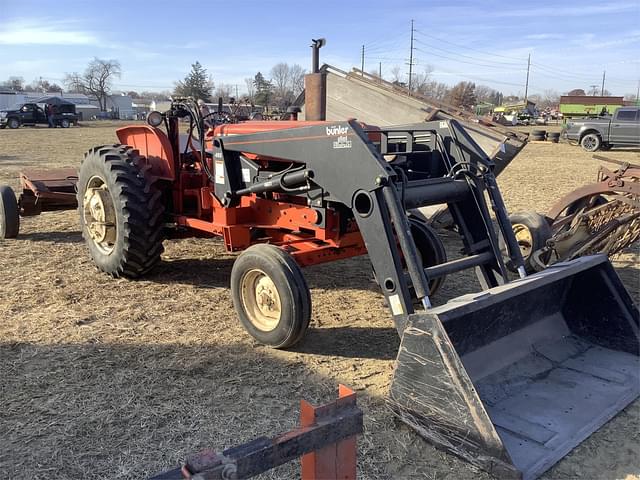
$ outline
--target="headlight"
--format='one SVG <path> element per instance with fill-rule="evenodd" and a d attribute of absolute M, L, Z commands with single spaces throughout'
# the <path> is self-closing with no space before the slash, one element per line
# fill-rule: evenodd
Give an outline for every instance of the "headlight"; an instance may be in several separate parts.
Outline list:
<path fill-rule="evenodd" d="M 6 118 L 7 114 L 7 112 L 0 112 L 0 118 Z"/>
<path fill-rule="evenodd" d="M 163 120 L 163 114 L 157 111 L 153 111 L 151 112 L 150 112 L 147 118 L 147 122 L 150 126 L 155 127 L 157 127 L 162 124 Z"/>

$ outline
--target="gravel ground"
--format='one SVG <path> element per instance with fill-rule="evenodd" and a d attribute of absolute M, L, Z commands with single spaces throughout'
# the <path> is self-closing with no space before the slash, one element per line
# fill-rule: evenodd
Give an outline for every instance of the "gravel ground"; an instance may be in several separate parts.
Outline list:
<path fill-rule="evenodd" d="M 19 240 L 0 241 L 0 310 L 3 314 L 0 330 L 0 472 L 12 479 L 140 478 L 173 466 L 188 453 L 207 447 L 223 448 L 291 428 L 296 423 L 299 398 L 318 404 L 333 400 L 339 382 L 354 387 L 365 414 L 365 433 L 359 438 L 359 475 L 365 479 L 418 478 L 458 480 L 491 478 L 429 445 L 389 414 L 384 403 L 399 342 L 380 292 L 370 278 L 370 267 L 365 257 L 309 268 L 305 272 L 313 297 L 312 327 L 303 343 L 291 351 L 274 351 L 256 345 L 238 324 L 227 286 L 233 259 L 216 240 L 190 239 L 167 242 L 162 264 L 149 276 L 139 281 L 115 280 L 95 271 L 79 234 L 75 212 L 60 212 L 24 219 Z M 510 211 L 533 209 L 544 212 L 559 196 L 595 178 L 598 163 L 576 146 L 546 143 L 528 145 L 498 180 Z M 17 186 L 17 173 L 24 167 L 78 166 L 83 152 L 94 145 L 114 142 L 117 123 L 98 122 L 68 129 L 25 128 L 0 131 L 0 182 Z M 545 474 L 543 479 L 637 479 L 640 472 L 640 401 L 636 401 Z M 617 270 L 636 302 L 640 299 L 638 249 L 636 245 L 614 262 Z M 466 273 L 450 277 L 434 300 L 438 303 L 479 288 L 474 276 Z M 295 462 L 268 473 L 264 478 L 297 478 L 298 466 Z M 610 151 L 607 155 L 640 163 L 638 151 Z M 457 239 L 445 234 L 447 250 L 456 251 Z"/>

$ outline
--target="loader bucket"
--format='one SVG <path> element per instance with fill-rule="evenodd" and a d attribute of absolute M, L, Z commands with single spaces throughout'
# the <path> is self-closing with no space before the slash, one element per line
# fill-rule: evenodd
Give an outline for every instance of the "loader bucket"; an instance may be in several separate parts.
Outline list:
<path fill-rule="evenodd" d="M 598 255 L 559 264 L 532 276 L 476 294 L 463 296 L 425 313 L 411 315 L 404 332 L 393 378 L 389 405 L 396 414 L 426 439 L 500 478 L 535 479 L 640 395 L 640 380 L 638 311 L 606 257 Z"/>

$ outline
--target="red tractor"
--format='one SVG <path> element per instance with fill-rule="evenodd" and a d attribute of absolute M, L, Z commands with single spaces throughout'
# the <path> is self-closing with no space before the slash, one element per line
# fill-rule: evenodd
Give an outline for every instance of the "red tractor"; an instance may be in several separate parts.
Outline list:
<path fill-rule="evenodd" d="M 78 175 L 77 192 L 81 228 L 93 260 L 101 270 L 113 276 L 134 278 L 146 274 L 160 260 L 164 239 L 189 236 L 220 236 L 229 252 L 241 251 L 230 276 L 233 300 L 243 326 L 260 342 L 275 347 L 289 347 L 301 339 L 310 321 L 311 300 L 301 267 L 368 253 L 360 223 L 372 232 L 371 247 L 379 249 L 380 261 L 374 261 L 375 268 L 385 274 L 379 280 L 389 293 L 398 321 L 411 311 L 412 301 L 404 277 L 408 262 L 398 248 L 400 239 L 392 229 L 387 212 L 381 211 L 378 203 L 413 196 L 415 179 L 428 180 L 430 172 L 409 171 L 410 160 L 397 154 L 412 148 L 405 139 L 389 140 L 387 132 L 354 122 L 258 121 L 232 124 L 224 123 L 205 129 L 211 118 L 203 118 L 195 102 L 180 99 L 166 113 L 152 112 L 148 126 L 130 126 L 116 130 L 120 144 L 95 147 L 86 153 Z M 412 238 L 413 274 L 446 262 L 444 247 L 433 229 L 416 217 L 407 217 L 399 203 L 394 211 L 411 230 L 405 244 Z M 450 191 L 459 196 L 468 190 L 468 181 L 436 177 L 438 197 L 428 201 L 445 202 Z M 476 262 L 485 264 L 489 284 L 496 284 L 503 262 L 485 249 Z M 437 136 L 424 130 L 421 157 L 437 155 Z M 444 277 L 442 273 L 412 292 L 422 298 L 438 289 Z M 392 186 L 402 163 L 406 164 L 401 193 Z M 386 161 L 373 150 L 384 139 Z M 188 120 L 188 134 L 179 134 L 180 119 Z M 437 128 L 447 131 L 451 126 L 443 122 Z M 418 198 L 409 201 L 416 205 L 426 203 Z M 442 163 L 442 159 L 433 159 L 432 164 Z"/>

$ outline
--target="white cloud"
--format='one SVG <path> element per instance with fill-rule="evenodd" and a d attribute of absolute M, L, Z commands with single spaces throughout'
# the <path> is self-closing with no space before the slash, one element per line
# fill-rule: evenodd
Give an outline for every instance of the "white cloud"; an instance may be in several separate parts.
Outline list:
<path fill-rule="evenodd" d="M 638 11 L 638 5 L 636 2 L 612 3 L 587 5 L 579 4 L 574 5 L 554 6 L 552 12 L 555 17 L 569 17 L 599 15 L 615 13 L 627 11 Z M 535 18 L 548 16 L 550 14 L 549 7 L 516 9 L 506 9 L 497 13 L 491 12 L 491 16 L 503 18 L 514 17 L 526 17 Z"/>
<path fill-rule="evenodd" d="M 530 34 L 525 36 L 524 38 L 527 39 L 534 40 L 538 40 L 559 39 L 564 38 L 564 35 L 560 34 L 550 33 L 543 33 L 539 34 Z"/>
<path fill-rule="evenodd" d="M 44 19 L 38 22 L 31 20 L 18 20 L 0 27 L 0 44 L 9 45 L 99 45 L 100 41 L 98 37 L 87 31 L 72 29 L 70 22 L 51 22 Z"/>

